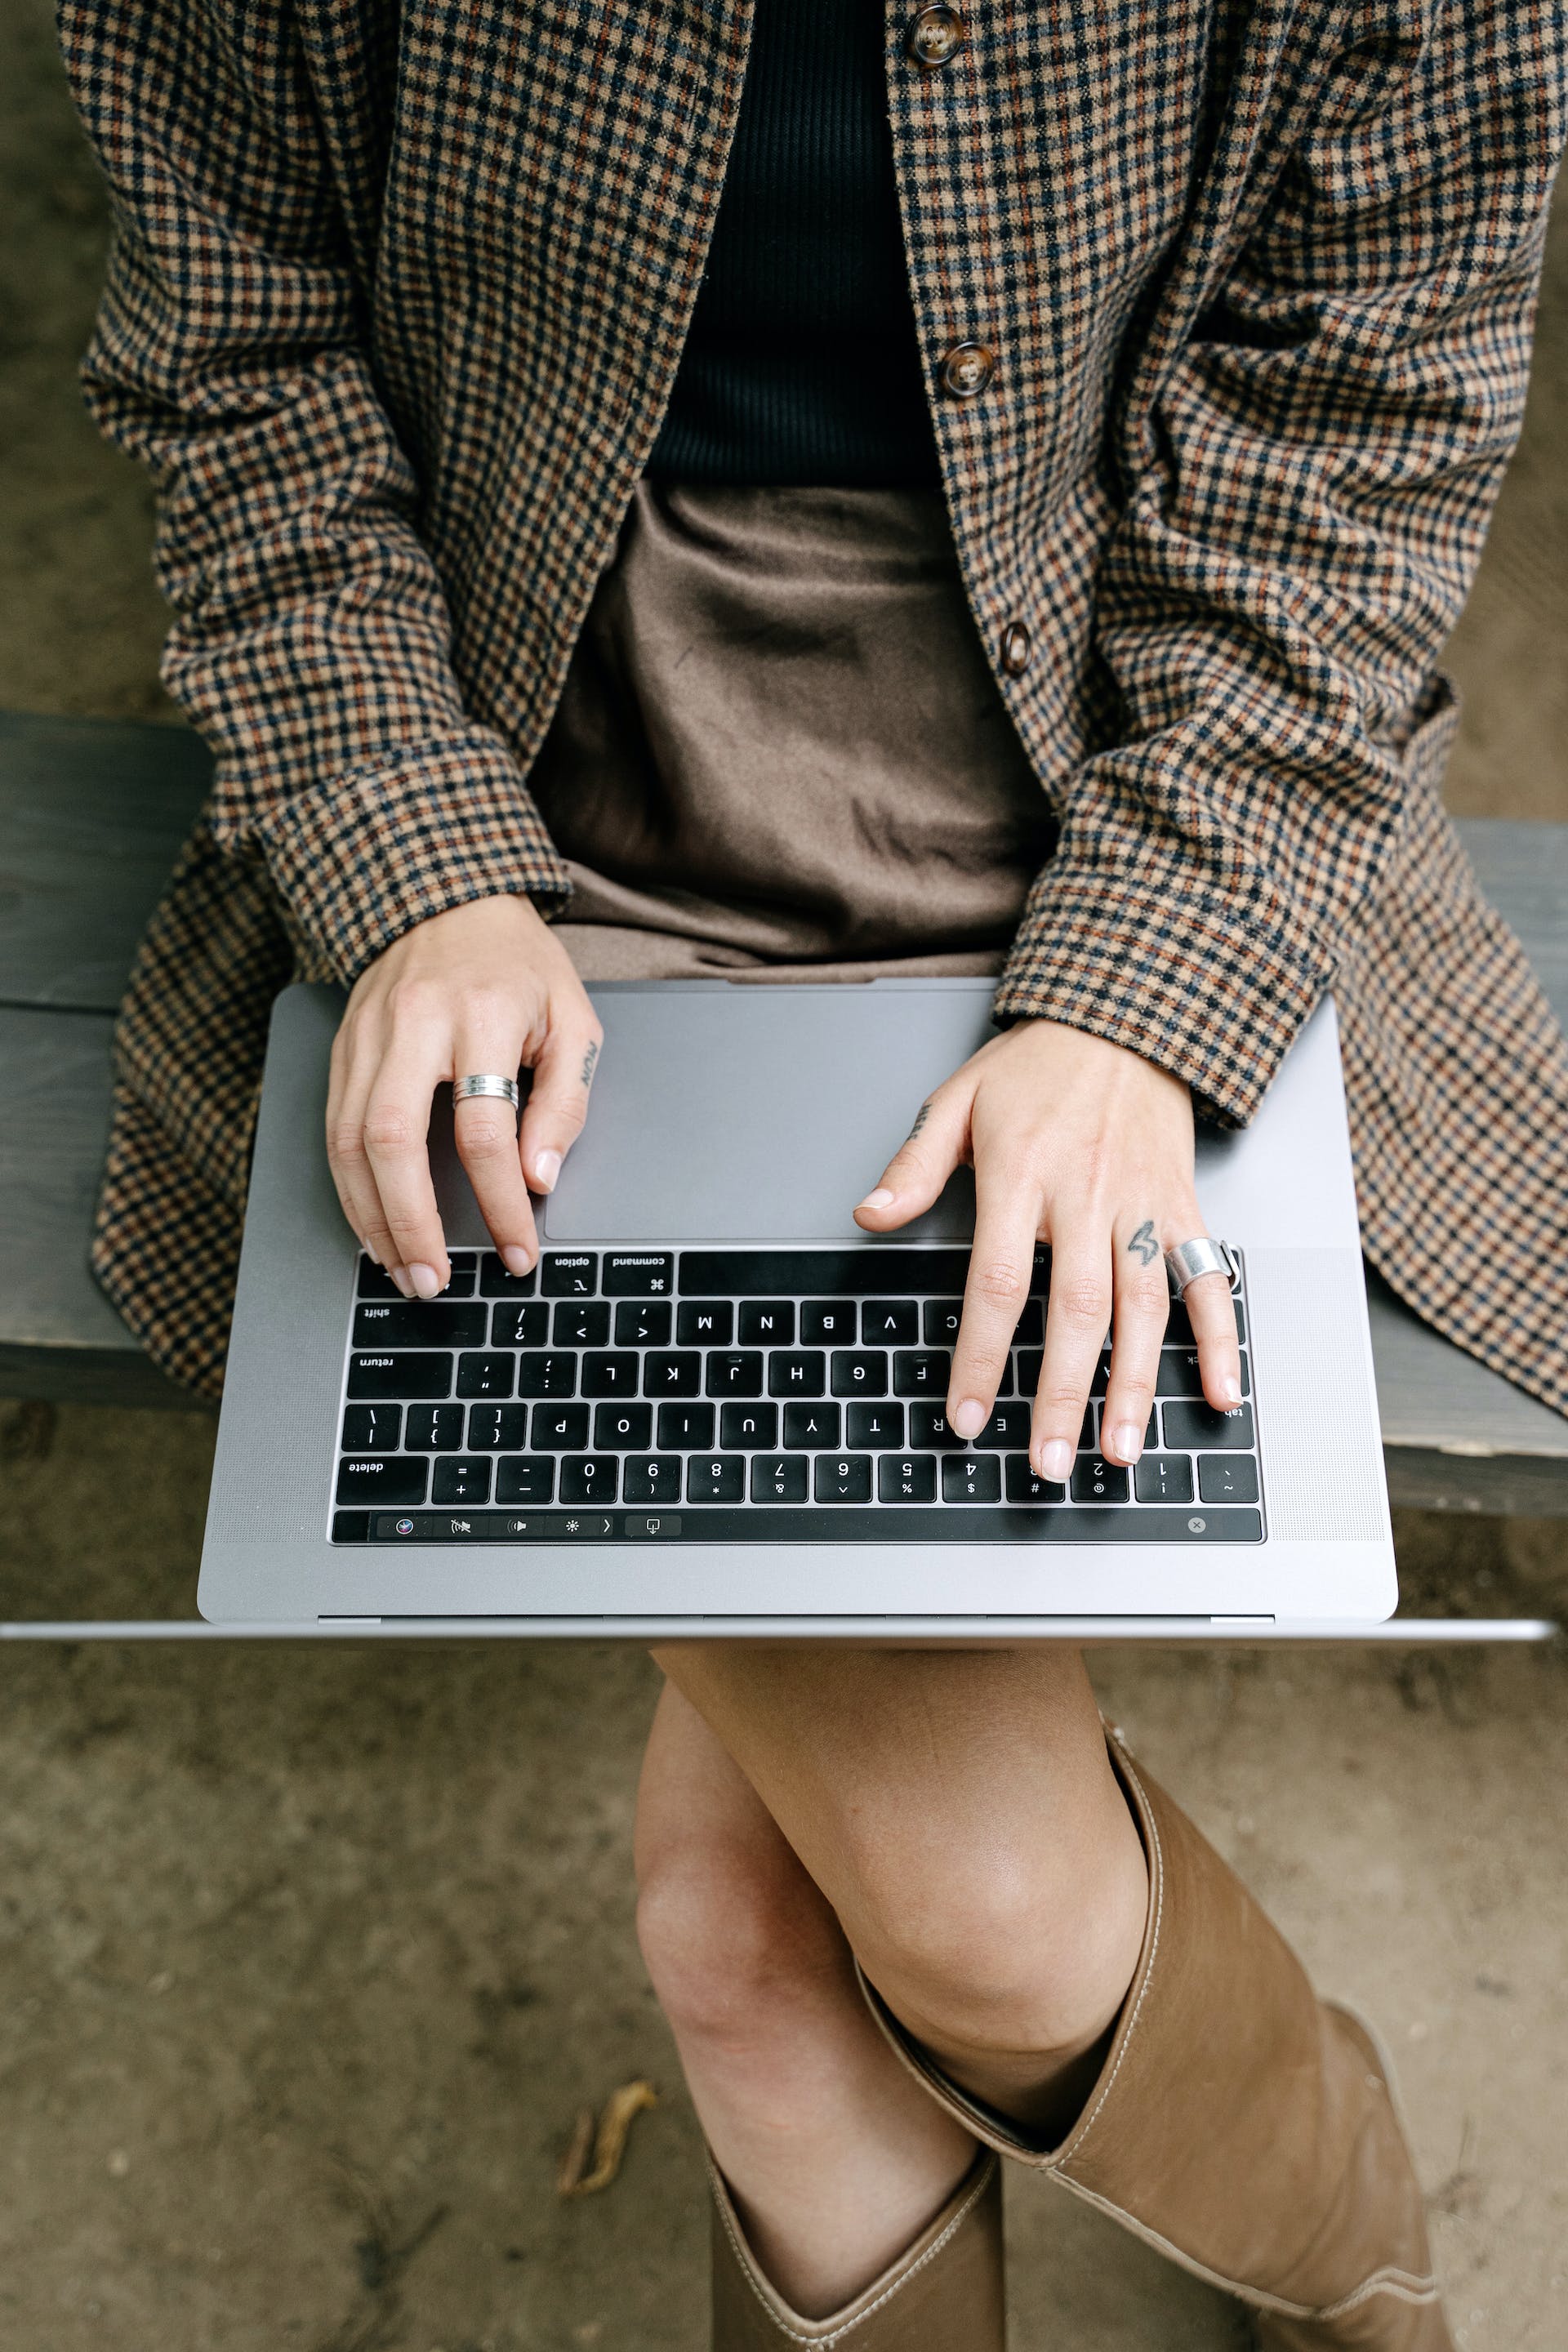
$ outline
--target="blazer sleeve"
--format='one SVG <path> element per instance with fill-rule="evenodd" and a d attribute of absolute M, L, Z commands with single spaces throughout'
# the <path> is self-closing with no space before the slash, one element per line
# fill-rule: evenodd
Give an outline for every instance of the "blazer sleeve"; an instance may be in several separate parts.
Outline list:
<path fill-rule="evenodd" d="M 1340 55 L 1225 281 L 1162 378 L 1122 457 L 1131 494 L 1096 586 L 1096 643 L 1121 699 L 1119 740 L 1070 778 L 1057 855 L 1037 881 L 1003 982 L 1001 1013 L 1047 1016 L 1110 1037 L 1186 1078 L 1203 1111 L 1230 1124 L 1249 1119 L 1300 1027 L 1332 984 L 1342 941 L 1378 891 L 1410 793 L 1436 788 L 1454 720 L 1453 698 L 1435 664 L 1466 596 L 1523 406 L 1547 201 L 1563 136 L 1563 37 L 1552 11 L 1523 0 L 1370 0 L 1361 14 L 1406 29 L 1404 43 L 1370 42 Z"/>
<path fill-rule="evenodd" d="M 419 485 L 380 399 L 368 360 L 365 308 L 294 14 L 287 0 L 62 0 L 59 34 L 74 99 L 110 184 L 114 223 L 106 290 L 82 373 L 89 407 L 110 439 L 149 466 L 157 488 L 157 573 L 174 614 L 163 659 L 164 682 L 216 753 L 210 826 L 225 848 L 264 860 L 294 919 L 345 982 L 417 920 L 478 896 L 525 892 L 547 908 L 567 896 L 570 884 L 505 740 L 467 715 L 450 662 L 448 620 L 441 585 L 416 529 Z"/>

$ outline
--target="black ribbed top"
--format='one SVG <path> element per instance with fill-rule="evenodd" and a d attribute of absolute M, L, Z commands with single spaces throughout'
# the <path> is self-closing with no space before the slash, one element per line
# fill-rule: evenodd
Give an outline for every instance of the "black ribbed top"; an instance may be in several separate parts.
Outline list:
<path fill-rule="evenodd" d="M 708 263 L 668 415 L 647 470 L 668 478 L 736 485 L 921 487 L 940 481 L 904 255 L 885 86 L 883 16 L 879 0 L 757 0 L 745 86 Z"/>

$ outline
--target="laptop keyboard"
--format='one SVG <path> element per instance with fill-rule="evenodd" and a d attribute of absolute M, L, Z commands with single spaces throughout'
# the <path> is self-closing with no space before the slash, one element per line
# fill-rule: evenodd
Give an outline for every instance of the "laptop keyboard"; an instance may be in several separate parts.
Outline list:
<path fill-rule="evenodd" d="M 493 1251 L 452 1252 L 452 1284 L 437 1302 L 405 1301 L 369 1258 L 360 1259 L 346 1371 L 331 1532 L 337 1543 L 477 1543 L 1054 1540 L 1204 1544 L 1263 1538 L 1245 1291 L 1236 1290 L 1244 1404 L 1222 1414 L 1203 1402 L 1191 1326 L 1173 1306 L 1142 1458 L 1129 1471 L 1097 1453 L 1110 1351 L 1102 1351 L 1071 1480 L 1062 1486 L 1036 1478 L 1026 1457 L 1032 1399 L 1039 1373 L 1049 1254 L 1042 1252 L 990 1423 L 973 1444 L 954 1437 L 942 1413 L 969 1253 L 963 1249 L 884 1244 L 873 1249 L 544 1250 L 533 1274 L 512 1277 Z"/>

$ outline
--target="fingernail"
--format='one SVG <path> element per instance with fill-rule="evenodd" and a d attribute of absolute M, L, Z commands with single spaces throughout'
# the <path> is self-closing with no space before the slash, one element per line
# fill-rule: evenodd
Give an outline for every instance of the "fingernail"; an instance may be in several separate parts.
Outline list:
<path fill-rule="evenodd" d="M 400 1265 L 387 1269 L 394 1283 L 405 1299 L 411 1299 L 416 1294 L 407 1270 Z"/>
<path fill-rule="evenodd" d="M 889 1205 L 895 1198 L 894 1192 L 889 1188 L 879 1186 L 868 1194 L 858 1205 L 860 1209 L 879 1211 Z"/>
<path fill-rule="evenodd" d="M 1047 1441 L 1040 1454 L 1040 1469 L 1042 1476 L 1052 1483 L 1066 1484 L 1071 1473 L 1073 1463 L 1073 1448 L 1067 1441 L 1059 1438 Z"/>
<path fill-rule="evenodd" d="M 534 1188 L 537 1192 L 548 1194 L 553 1191 L 562 1168 L 562 1154 L 554 1150 L 547 1149 L 536 1154 L 534 1165 Z"/>
<path fill-rule="evenodd" d="M 972 1440 L 979 1434 L 988 1417 L 985 1406 L 975 1399 L 963 1399 L 949 1415 L 950 1424 L 955 1434 L 966 1441 Z"/>
<path fill-rule="evenodd" d="M 533 1261 L 526 1249 L 519 1245 L 509 1245 L 502 1248 L 500 1254 L 508 1271 L 514 1276 L 521 1276 L 531 1270 Z"/>
<path fill-rule="evenodd" d="M 1238 1379 L 1234 1375 L 1226 1375 L 1220 1383 L 1220 1390 L 1223 1400 L 1227 1406 L 1235 1406 L 1241 1402 L 1242 1393 Z"/>
<path fill-rule="evenodd" d="M 1142 1448 L 1142 1433 L 1136 1424 L 1126 1422 L 1117 1425 L 1112 1433 L 1111 1444 L 1120 1462 L 1128 1465 L 1137 1462 Z"/>
<path fill-rule="evenodd" d="M 415 1294 L 423 1300 L 432 1300 L 438 1297 L 442 1286 L 435 1269 L 430 1265 L 420 1263 L 411 1263 L 406 1271 Z"/>

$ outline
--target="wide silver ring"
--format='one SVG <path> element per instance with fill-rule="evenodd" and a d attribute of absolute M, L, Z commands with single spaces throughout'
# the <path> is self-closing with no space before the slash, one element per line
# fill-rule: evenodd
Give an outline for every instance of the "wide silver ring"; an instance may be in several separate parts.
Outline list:
<path fill-rule="evenodd" d="M 1230 1286 L 1237 1281 L 1237 1266 L 1226 1243 L 1206 1237 L 1201 1237 L 1179 1244 L 1164 1253 L 1164 1260 L 1176 1297 L 1181 1298 L 1191 1283 L 1210 1274 L 1223 1273 Z"/>
<path fill-rule="evenodd" d="M 516 1112 L 520 1105 L 520 1091 L 516 1079 L 497 1074 L 473 1074 L 461 1077 L 454 1087 L 454 1101 L 486 1098 L 505 1099 Z"/>

